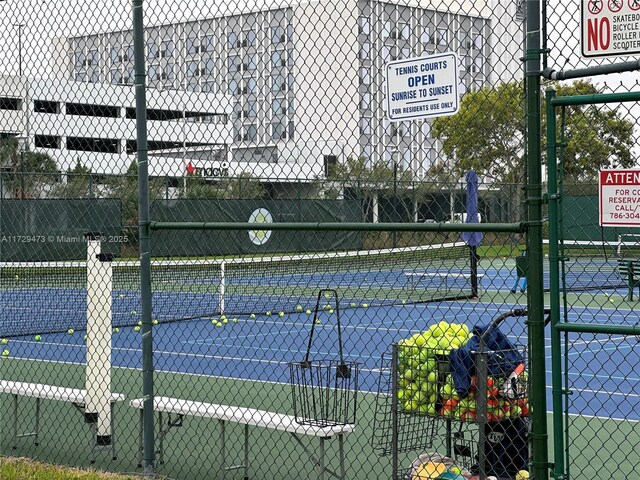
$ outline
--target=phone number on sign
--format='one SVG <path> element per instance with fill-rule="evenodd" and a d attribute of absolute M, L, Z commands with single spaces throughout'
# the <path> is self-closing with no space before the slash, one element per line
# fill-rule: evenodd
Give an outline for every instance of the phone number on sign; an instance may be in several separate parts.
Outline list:
<path fill-rule="evenodd" d="M 610 212 L 609 215 L 610 219 L 629 219 L 640 220 L 640 212 Z"/>

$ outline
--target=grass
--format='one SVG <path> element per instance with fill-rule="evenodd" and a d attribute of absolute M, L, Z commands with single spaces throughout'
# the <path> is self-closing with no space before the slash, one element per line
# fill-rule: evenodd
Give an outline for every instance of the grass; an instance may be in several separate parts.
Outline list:
<path fill-rule="evenodd" d="M 102 472 L 94 470 L 89 470 L 43 464 L 26 458 L 17 458 L 0 456 L 0 478 L 3 480 L 137 480 L 143 477 L 136 475 L 124 475 Z"/>

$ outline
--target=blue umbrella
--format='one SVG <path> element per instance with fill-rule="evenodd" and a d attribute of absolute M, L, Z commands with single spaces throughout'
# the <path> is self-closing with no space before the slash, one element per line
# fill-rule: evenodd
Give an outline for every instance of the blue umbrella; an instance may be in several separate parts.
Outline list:
<path fill-rule="evenodd" d="M 466 175 L 466 223 L 479 223 L 478 200 L 478 177 L 474 170 L 469 170 Z M 482 232 L 462 232 L 461 237 L 464 242 L 471 247 L 476 247 L 480 244 L 483 237 Z"/>
<path fill-rule="evenodd" d="M 462 232 L 461 237 L 464 242 L 469 246 L 470 250 L 471 284 L 471 291 L 473 299 L 478 297 L 478 262 L 477 247 L 481 242 L 483 236 L 481 232 Z M 466 175 L 466 208 L 467 214 L 465 223 L 479 223 L 478 200 L 478 177 L 474 170 L 469 170 Z"/>

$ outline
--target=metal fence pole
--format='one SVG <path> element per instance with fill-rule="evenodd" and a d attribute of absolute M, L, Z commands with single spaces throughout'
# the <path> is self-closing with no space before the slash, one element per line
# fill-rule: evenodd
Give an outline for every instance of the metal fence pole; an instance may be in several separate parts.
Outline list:
<path fill-rule="evenodd" d="M 541 147 L 540 137 L 541 131 L 540 96 L 541 52 L 540 23 L 541 5 L 539 1 L 532 0 L 527 3 L 525 47 L 526 109 L 527 181 L 527 207 L 528 221 L 527 242 L 529 261 L 528 312 L 528 334 L 530 345 L 530 368 L 531 378 L 535 379 L 531 386 L 530 397 L 532 408 L 531 442 L 532 450 L 531 471 L 532 477 L 538 480 L 548 479 L 547 422 L 545 367 L 544 309 L 542 228 Z"/>
<path fill-rule="evenodd" d="M 145 78 L 146 74 L 143 17 L 143 0 L 133 0 L 133 26 L 135 70 L 135 92 L 138 176 L 139 238 L 141 298 L 142 334 L 142 364 L 144 409 L 143 432 L 144 470 L 145 476 L 153 476 L 155 468 L 154 426 L 153 355 L 153 345 L 151 315 L 151 283 L 150 260 L 149 197 L 148 172 Z"/>

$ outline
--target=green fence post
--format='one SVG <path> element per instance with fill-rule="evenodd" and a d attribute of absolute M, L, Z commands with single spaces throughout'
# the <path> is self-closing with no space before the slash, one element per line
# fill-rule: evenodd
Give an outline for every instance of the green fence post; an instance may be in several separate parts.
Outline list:
<path fill-rule="evenodd" d="M 150 259 L 150 233 L 148 169 L 145 76 L 145 53 L 143 15 L 143 0 L 133 0 L 133 24 L 135 79 L 135 95 L 138 173 L 139 241 L 141 296 L 142 343 L 143 407 L 143 437 L 144 471 L 145 476 L 153 477 L 155 473 L 154 421 L 153 362 L 153 346 L 151 316 L 151 282 Z"/>
<path fill-rule="evenodd" d="M 546 93 L 547 128 L 548 190 L 549 212 L 549 258 L 551 330 L 552 401 L 553 407 L 554 479 L 564 479 L 563 395 L 562 378 L 561 345 L 560 332 L 555 328 L 560 318 L 559 250 L 559 197 L 557 181 L 557 166 L 556 120 L 555 109 L 552 102 L 556 92 L 552 89 L 548 89 Z"/>
<path fill-rule="evenodd" d="M 528 333 L 530 349 L 530 373 L 531 377 L 530 400 L 532 408 L 531 417 L 531 440 L 532 452 L 531 469 L 532 477 L 538 480 L 548 479 L 548 449 L 545 366 L 544 309 L 542 227 L 541 149 L 540 80 L 541 73 L 540 2 L 535 0 L 527 1 L 526 24 L 525 84 L 526 96 L 526 122 L 527 196 L 527 207 L 528 221 L 527 240 L 529 263 L 528 306 Z"/>

